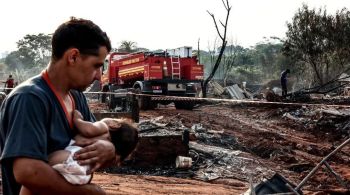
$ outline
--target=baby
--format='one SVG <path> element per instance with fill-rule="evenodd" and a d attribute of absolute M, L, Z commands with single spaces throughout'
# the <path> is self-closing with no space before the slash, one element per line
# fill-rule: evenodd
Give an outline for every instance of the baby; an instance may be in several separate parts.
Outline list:
<path fill-rule="evenodd" d="M 120 161 L 123 161 L 136 147 L 138 140 L 138 131 L 137 127 L 126 119 L 118 119 L 106 118 L 93 123 L 92 122 L 84 121 L 80 111 L 75 111 L 73 119 L 79 133 L 64 150 L 59 150 L 54 152 L 49 155 L 49 165 L 59 172 L 69 183 L 80 185 L 89 183 L 92 178 L 92 174 L 87 174 L 90 167 L 79 165 L 77 161 L 73 160 L 74 153 L 81 149 L 81 147 L 74 145 L 75 140 L 83 139 L 109 139 L 115 147 L 115 151 L 118 156 L 120 156 Z M 31 195 L 32 193 L 23 186 L 19 195 Z"/>

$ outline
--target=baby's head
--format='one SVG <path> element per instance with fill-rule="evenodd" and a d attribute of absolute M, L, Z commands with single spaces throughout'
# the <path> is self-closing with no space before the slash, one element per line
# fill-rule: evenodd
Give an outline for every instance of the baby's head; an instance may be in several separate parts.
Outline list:
<path fill-rule="evenodd" d="M 127 119 L 119 119 L 106 118 L 101 120 L 106 123 L 109 128 L 109 132 L 111 140 L 115 147 L 116 152 L 120 157 L 121 161 L 123 161 L 127 156 L 133 152 L 138 142 L 138 128 L 132 123 Z"/>

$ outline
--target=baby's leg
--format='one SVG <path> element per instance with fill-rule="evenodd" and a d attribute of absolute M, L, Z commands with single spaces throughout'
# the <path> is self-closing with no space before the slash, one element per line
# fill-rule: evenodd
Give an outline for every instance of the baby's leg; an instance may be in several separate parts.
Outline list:
<path fill-rule="evenodd" d="M 66 161 L 68 158 L 70 154 L 70 151 L 64 150 L 59 150 L 54 152 L 49 155 L 49 165 L 52 166 L 58 164 L 60 164 Z"/>
<path fill-rule="evenodd" d="M 22 185 L 19 195 L 32 195 L 34 194 L 30 192 L 29 189 L 23 186 Z"/>

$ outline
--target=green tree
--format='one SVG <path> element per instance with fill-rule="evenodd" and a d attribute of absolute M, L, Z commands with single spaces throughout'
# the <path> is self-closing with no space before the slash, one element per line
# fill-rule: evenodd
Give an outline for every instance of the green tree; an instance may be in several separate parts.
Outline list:
<path fill-rule="evenodd" d="M 124 42 L 123 40 L 118 48 L 119 51 L 122 52 L 127 52 L 129 53 L 137 51 L 137 43 L 132 41 L 128 41 L 124 40 Z"/>
<path fill-rule="evenodd" d="M 51 54 L 51 36 L 40 33 L 41 34 L 35 35 L 30 35 L 28 34 L 23 38 L 17 42 L 17 50 L 12 52 L 5 58 L 5 62 L 9 67 L 11 69 L 15 69 L 20 67 L 24 67 L 29 68 L 37 66 L 44 66 L 49 62 Z"/>
<path fill-rule="evenodd" d="M 223 57 L 222 64 L 223 74 L 224 86 L 227 86 L 227 82 L 230 75 L 233 69 L 236 65 L 236 59 L 239 54 L 243 52 L 244 48 L 238 45 L 236 47 L 232 42 L 231 45 L 227 46 L 226 45 L 225 51 Z"/>
<path fill-rule="evenodd" d="M 321 85 L 337 77 L 342 73 L 350 70 L 350 12 L 345 8 L 339 11 L 337 11 L 335 15 L 328 15 L 326 9 L 309 9 L 307 5 L 303 5 L 294 16 L 291 23 L 287 23 L 288 29 L 284 43 L 283 48 L 284 53 L 292 58 L 296 63 L 296 69 L 299 69 L 305 78 L 311 78 L 311 82 Z"/>
<path fill-rule="evenodd" d="M 285 56 L 282 51 L 283 47 L 283 45 L 281 42 L 277 43 L 273 43 L 269 40 L 265 43 L 259 43 L 254 47 L 256 64 L 260 67 L 262 72 L 265 76 L 265 79 L 278 79 L 276 78 L 280 76 L 281 71 L 287 68 L 291 68 L 292 63 L 289 57 Z"/>
<path fill-rule="evenodd" d="M 24 67 L 23 62 L 31 64 L 33 62 L 25 56 L 21 55 L 20 54 L 18 51 L 13 51 L 7 55 L 5 59 L 5 63 L 8 67 L 10 70 L 14 70 L 20 68 Z"/>
<path fill-rule="evenodd" d="M 51 37 L 50 35 L 46 35 L 42 33 L 37 34 L 39 35 L 25 35 L 25 37 L 17 42 L 17 45 L 18 51 L 20 55 L 25 57 L 32 61 L 34 67 L 35 66 L 45 65 L 49 62 L 51 54 Z"/>

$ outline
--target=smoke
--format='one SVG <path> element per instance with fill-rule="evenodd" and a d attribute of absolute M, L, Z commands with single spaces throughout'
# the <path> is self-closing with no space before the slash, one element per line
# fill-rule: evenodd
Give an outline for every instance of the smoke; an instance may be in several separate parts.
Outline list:
<path fill-rule="evenodd" d="M 36 66 L 38 67 L 29 68 L 31 69 L 16 68 L 13 74 L 16 81 L 18 81 L 18 83 L 20 83 L 28 79 L 41 73 L 41 71 L 45 68 L 41 66 Z"/>

